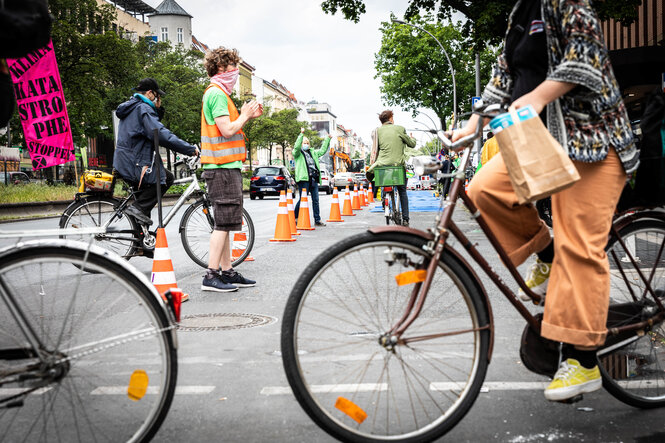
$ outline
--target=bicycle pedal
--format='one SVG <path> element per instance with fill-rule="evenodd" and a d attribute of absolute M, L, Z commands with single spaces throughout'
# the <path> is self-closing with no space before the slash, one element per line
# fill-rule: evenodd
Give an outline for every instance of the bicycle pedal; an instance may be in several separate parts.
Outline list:
<path fill-rule="evenodd" d="M 574 404 L 579 402 L 583 400 L 583 394 L 580 394 L 576 396 L 565 400 L 556 401 L 559 403 L 566 404 Z"/>

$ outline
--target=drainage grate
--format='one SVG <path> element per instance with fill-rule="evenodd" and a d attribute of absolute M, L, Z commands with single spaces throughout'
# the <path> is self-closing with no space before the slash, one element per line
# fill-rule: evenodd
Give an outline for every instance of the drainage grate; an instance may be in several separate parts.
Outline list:
<path fill-rule="evenodd" d="M 178 327 L 178 331 L 213 331 L 239 329 L 263 326 L 274 323 L 278 320 L 273 317 L 258 314 L 236 313 L 213 313 L 211 314 L 199 314 L 183 316 Z"/>

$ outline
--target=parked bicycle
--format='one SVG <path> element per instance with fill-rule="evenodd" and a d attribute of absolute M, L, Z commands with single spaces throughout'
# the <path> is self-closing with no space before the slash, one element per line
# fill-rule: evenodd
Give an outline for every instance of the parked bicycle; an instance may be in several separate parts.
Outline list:
<path fill-rule="evenodd" d="M 177 375 L 176 303 L 169 296 L 167 305 L 146 277 L 116 255 L 94 245 L 92 239 L 86 243 L 55 239 L 41 239 L 16 244 L 0 250 L 0 427 L 3 441 L 61 441 L 65 442 L 118 441 L 140 442 L 151 440 L 167 415 L 175 391 Z M 0 232 L 0 238 L 8 238 L 63 234 L 60 229 L 50 231 L 24 232 Z M 79 236 L 101 235 L 105 228 L 77 229 Z"/>
<path fill-rule="evenodd" d="M 125 212 L 135 195 L 140 192 L 123 183 L 124 188 L 128 193 L 127 197 L 121 199 L 115 198 L 112 194 L 115 182 L 115 176 L 109 192 L 98 191 L 77 193 L 74 202 L 67 207 L 60 219 L 59 227 L 65 229 L 78 229 L 90 227 L 98 227 L 113 228 L 111 232 L 106 232 L 96 235 L 95 239 L 99 245 L 115 252 L 119 255 L 128 259 L 135 256 L 145 256 L 152 257 L 156 241 L 156 232 L 141 224 L 133 217 Z M 191 157 L 182 161 L 187 177 L 175 180 L 174 184 L 190 184 L 163 219 L 164 226 L 168 225 L 180 209 L 191 196 L 197 199 L 185 211 L 180 221 L 179 231 L 184 249 L 190 258 L 201 267 L 207 268 L 210 236 L 214 228 L 213 206 L 205 189 L 201 188 L 196 174 L 197 158 Z M 254 244 L 255 232 L 252 220 L 248 212 L 243 208 L 242 231 L 229 233 L 232 243 L 232 266 L 237 266 L 248 257 Z M 82 236 L 75 234 L 64 234 L 60 237 L 77 240 Z"/>
<path fill-rule="evenodd" d="M 442 211 L 436 216 L 436 225 L 427 232 L 398 226 L 377 227 L 339 242 L 319 255 L 305 270 L 293 288 L 284 311 L 281 344 L 284 369 L 295 396 L 309 417 L 329 434 L 344 441 L 431 441 L 447 433 L 465 416 L 479 394 L 494 348 L 494 322 L 490 299 L 475 270 L 449 241 L 451 234 L 519 312 L 536 338 L 548 342 L 539 336 L 541 317 L 533 315 L 519 300 L 514 287 L 509 287 L 452 219 L 458 199 L 464 203 L 518 285 L 538 305 L 545 300 L 531 291 L 464 190 L 465 173 L 472 142 L 481 135 L 480 124 L 476 133 L 452 143 L 443 139 L 448 148 L 456 149 L 464 147 L 461 172 L 456 173 L 448 199 L 442 200 Z M 604 386 L 617 399 L 640 408 L 665 407 L 665 211 L 642 209 L 626 212 L 615 219 L 606 247 L 610 263 L 611 285 L 606 344 L 597 353 Z M 544 373 L 554 374 L 558 363 L 558 351 L 549 355 Z M 441 166 L 432 160 L 422 168 L 433 173 Z M 489 109 L 480 115 L 490 118 Z"/>

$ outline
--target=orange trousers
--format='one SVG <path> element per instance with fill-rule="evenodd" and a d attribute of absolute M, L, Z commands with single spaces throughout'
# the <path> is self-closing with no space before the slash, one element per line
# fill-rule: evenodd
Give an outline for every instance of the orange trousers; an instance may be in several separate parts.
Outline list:
<path fill-rule="evenodd" d="M 552 196 L 553 231 L 555 256 L 551 271 L 541 332 L 542 336 L 553 340 L 586 347 L 595 347 L 603 344 L 605 339 L 610 286 L 608 259 L 604 250 L 606 245 L 614 211 L 626 179 L 626 175 L 615 150 L 611 148 L 605 161 L 593 163 L 573 162 L 582 178 L 571 187 Z M 547 246 L 551 237 L 548 229 L 532 204 L 519 205 L 508 176 L 504 162 L 500 153 L 483 166 L 470 183 L 468 193 L 515 266 L 524 262 L 531 254 L 539 252 Z"/>

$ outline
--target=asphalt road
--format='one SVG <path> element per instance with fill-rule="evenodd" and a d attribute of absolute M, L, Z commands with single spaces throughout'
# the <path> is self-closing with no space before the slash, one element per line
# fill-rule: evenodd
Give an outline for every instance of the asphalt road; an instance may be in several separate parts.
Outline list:
<path fill-rule="evenodd" d="M 383 215 L 366 211 L 341 223 L 303 233 L 295 243 L 269 243 L 273 234 L 278 202 L 275 198 L 259 201 L 245 200 L 245 206 L 253 219 L 257 235 L 252 255 L 256 261 L 243 263 L 237 271 L 258 281 L 258 286 L 227 294 L 201 292 L 200 287 L 203 270 L 192 263 L 183 250 L 177 230 L 178 217 L 166 228 L 169 247 L 179 286 L 190 294 L 191 300 L 183 305 L 183 316 L 226 313 L 257 314 L 268 317 L 268 325 L 220 331 L 179 332 L 179 369 L 178 386 L 184 393 L 177 394 L 166 420 L 156 437 L 156 441 L 319 442 L 333 441 L 306 416 L 288 389 L 288 385 L 282 366 L 280 350 L 280 322 L 287 297 L 297 277 L 313 258 L 329 246 L 347 236 L 364 231 L 370 226 L 384 223 Z M 571 405 L 548 403 L 537 384 L 548 380 L 525 370 L 519 359 L 519 338 L 525 323 L 489 280 L 484 280 L 493 305 L 496 328 L 494 354 L 486 378 L 489 388 L 484 390 L 469 413 L 446 437 L 445 441 L 558 442 L 572 441 L 639 442 L 665 441 L 665 416 L 663 410 L 642 411 L 620 403 L 604 391 L 585 396 L 584 401 Z M 498 258 L 466 212 L 460 208 L 454 217 L 473 242 L 477 242 L 493 267 L 500 268 Z M 57 227 L 57 218 L 4 224 L 2 229 L 43 229 Z M 426 228 L 433 224 L 434 213 L 412 213 L 411 227 Z M 151 260 L 135 257 L 130 263 L 149 276 L 151 271 Z M 322 218 L 327 218 L 331 196 L 321 196 Z M 502 278 L 516 288 L 507 272 L 500 270 Z M 11 243 L 3 240 L 0 247 Z M 521 386 L 517 382 L 531 382 Z"/>

